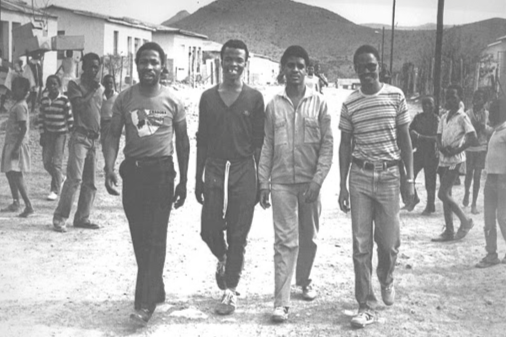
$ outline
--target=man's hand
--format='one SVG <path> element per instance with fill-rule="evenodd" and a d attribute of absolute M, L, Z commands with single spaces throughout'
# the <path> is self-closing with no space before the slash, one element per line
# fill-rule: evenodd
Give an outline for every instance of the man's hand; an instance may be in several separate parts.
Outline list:
<path fill-rule="evenodd" d="M 116 190 L 117 184 L 117 177 L 113 170 L 109 172 L 106 172 L 105 177 L 105 187 L 107 191 L 110 195 L 117 196 L 121 195 L 117 189 Z"/>
<path fill-rule="evenodd" d="M 350 210 L 350 206 L 349 193 L 346 187 L 341 187 L 341 188 L 338 201 L 339 203 L 340 209 L 345 213 L 346 213 Z"/>
<path fill-rule="evenodd" d="M 449 157 L 450 156 L 454 156 L 458 154 L 462 151 L 460 147 L 456 148 L 448 147 L 447 146 L 446 151 Z"/>
<path fill-rule="evenodd" d="M 92 89 L 92 90 L 96 90 L 100 87 L 100 83 L 98 81 L 92 80 L 94 81 L 91 81 L 90 85 Z"/>
<path fill-rule="evenodd" d="M 200 179 L 199 178 L 196 182 L 195 189 L 195 194 L 197 201 L 201 204 L 203 204 L 204 200 L 204 190 L 205 186 L 204 182 Z"/>
<path fill-rule="evenodd" d="M 19 158 L 20 152 L 19 147 L 17 148 L 13 148 L 12 152 L 11 153 L 11 158 L 14 160 L 18 160 Z"/>
<path fill-rule="evenodd" d="M 320 190 L 321 186 L 318 184 L 312 181 L 313 182 L 310 182 L 305 192 L 304 191 L 305 198 L 305 202 L 307 203 L 311 203 L 316 201 L 318 197 Z"/>
<path fill-rule="evenodd" d="M 184 205 L 187 194 L 186 185 L 186 183 L 184 183 L 180 182 L 177 186 L 175 190 L 174 199 L 174 208 L 177 209 L 182 206 Z"/>
<path fill-rule="evenodd" d="M 46 135 L 45 133 L 41 133 L 40 136 L 40 140 L 39 142 L 40 146 L 43 146 L 41 147 L 45 146 L 47 140 Z"/>
<path fill-rule="evenodd" d="M 270 191 L 267 189 L 263 189 L 261 190 L 260 191 L 260 204 L 263 209 L 266 209 L 270 207 L 271 205 L 269 201 L 269 197 Z"/>
<path fill-rule="evenodd" d="M 405 195 L 407 200 L 406 200 L 405 204 L 407 205 L 411 205 L 413 201 L 414 197 L 414 182 L 404 182 L 406 183 L 401 185 L 403 185 Z"/>

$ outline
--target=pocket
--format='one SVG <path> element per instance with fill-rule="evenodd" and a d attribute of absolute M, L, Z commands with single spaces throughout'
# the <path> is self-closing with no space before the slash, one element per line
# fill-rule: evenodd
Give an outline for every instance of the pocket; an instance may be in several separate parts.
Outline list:
<path fill-rule="evenodd" d="M 287 128 L 286 121 L 279 121 L 275 123 L 275 130 L 274 145 L 280 145 L 287 144 L 288 142 Z"/>
<path fill-rule="evenodd" d="M 304 118 L 304 143 L 319 143 L 321 138 L 321 135 L 320 126 L 317 119 L 311 118 L 306 118 L 308 117 Z"/>

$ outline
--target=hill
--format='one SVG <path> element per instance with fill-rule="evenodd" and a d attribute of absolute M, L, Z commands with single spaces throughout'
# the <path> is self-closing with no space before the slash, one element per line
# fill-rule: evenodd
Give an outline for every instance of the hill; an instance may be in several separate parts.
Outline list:
<path fill-rule="evenodd" d="M 295 43 L 305 47 L 312 58 L 320 62 L 329 79 L 334 80 L 336 76 L 345 77 L 354 75 L 352 63 L 353 54 L 357 47 L 363 44 L 371 44 L 380 48 L 382 39 L 380 30 L 358 25 L 335 13 L 324 9 L 288 0 L 217 0 L 174 24 L 175 27 L 190 30 L 207 35 L 211 40 L 223 43 L 232 37 L 244 40 L 253 52 L 279 59 L 285 48 Z M 426 52 L 433 53 L 434 30 L 395 30 L 394 71 L 400 70 L 405 62 L 417 64 Z M 446 35 L 463 43 L 462 47 L 469 49 L 467 45 L 472 46 L 474 54 L 499 37 L 506 35 L 506 19 L 492 19 L 472 24 L 448 28 Z M 389 65 L 390 51 L 390 30 L 385 31 L 385 63 Z"/>
<path fill-rule="evenodd" d="M 427 23 L 422 25 L 416 26 L 396 26 L 395 29 L 398 30 L 436 30 L 437 26 L 437 24 L 433 23 Z M 375 29 L 382 29 L 382 27 L 386 27 L 384 28 L 387 29 L 391 27 L 391 25 L 380 24 L 374 23 L 366 23 L 364 24 L 360 24 L 360 25 Z M 445 25 L 444 27 L 446 28 L 451 27 Z"/>
<path fill-rule="evenodd" d="M 183 11 L 180 11 L 175 15 L 169 19 L 163 22 L 162 25 L 169 26 L 171 26 L 177 22 L 185 18 L 191 14 L 187 11 L 185 10 L 181 10 Z"/>

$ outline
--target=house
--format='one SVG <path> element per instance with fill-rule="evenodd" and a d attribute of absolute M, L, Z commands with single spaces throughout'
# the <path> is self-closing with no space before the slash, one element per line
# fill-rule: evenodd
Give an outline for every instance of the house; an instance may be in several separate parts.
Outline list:
<path fill-rule="evenodd" d="M 279 62 L 276 61 L 266 56 L 253 53 L 251 53 L 249 61 L 247 77 L 246 78 L 246 82 L 252 85 L 270 85 L 277 84 L 277 76 L 279 72 L 280 68 Z"/>
<path fill-rule="evenodd" d="M 135 54 L 141 45 L 149 41 L 157 42 L 163 48 L 167 55 L 167 66 L 172 79 L 180 81 L 190 78 L 196 78 L 200 72 L 201 64 L 201 41 L 208 40 L 206 36 L 183 30 L 144 22 L 135 19 L 123 17 L 113 17 L 102 14 L 63 7 L 54 5 L 50 5 L 44 10 L 58 17 L 58 35 L 84 35 L 85 41 L 84 52 L 93 52 L 104 58 L 102 73 L 114 73 L 120 84 L 124 83 L 128 84 L 137 83 L 138 77 L 135 62 Z"/>
<path fill-rule="evenodd" d="M 495 92 L 499 92 L 502 90 L 504 96 L 506 93 L 506 36 L 504 36 L 499 38 L 494 42 L 490 44 L 482 51 L 477 73 L 478 81 L 478 87 L 490 87 Z"/>
<path fill-rule="evenodd" d="M 27 61 L 25 56 L 19 57 L 25 53 L 14 48 L 21 43 L 13 36 L 13 30 L 28 23 L 32 23 L 33 33 L 36 36 L 49 41 L 51 37 L 57 35 L 57 17 L 39 9 L 33 8 L 25 2 L 12 0 L 2 0 L 0 3 L 1 19 L 0 30 L 0 45 L 1 55 L 3 63 L 11 65 L 20 58 L 26 66 Z M 55 73 L 57 69 L 57 53 L 53 51 L 44 53 L 43 64 L 43 76 L 44 84 L 47 76 Z"/>

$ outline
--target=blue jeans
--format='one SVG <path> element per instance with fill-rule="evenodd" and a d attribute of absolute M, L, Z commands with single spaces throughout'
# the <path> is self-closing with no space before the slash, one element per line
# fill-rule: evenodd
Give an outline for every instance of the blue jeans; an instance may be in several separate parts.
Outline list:
<path fill-rule="evenodd" d="M 319 219 L 321 212 L 321 206 L 320 195 L 313 203 L 306 203 L 304 194 L 309 184 L 305 183 L 297 184 L 272 184 L 272 192 L 273 218 L 275 237 L 274 247 L 275 281 L 275 292 L 274 307 L 290 307 L 290 289 L 294 271 L 296 275 L 296 285 L 304 287 L 311 283 L 310 276 L 317 250 L 317 238 L 319 227 Z"/>
<path fill-rule="evenodd" d="M 488 174 L 487 177 L 484 189 L 484 220 L 485 224 L 484 228 L 486 244 L 486 251 L 490 254 L 497 254 L 497 238 L 496 219 L 504 238 L 506 239 L 506 175 Z"/>
<path fill-rule="evenodd" d="M 67 166 L 67 178 L 63 185 L 58 205 L 54 213 L 53 220 L 54 227 L 63 227 L 70 214 L 71 210 L 77 191 L 80 186 L 80 192 L 77 209 L 74 218 L 74 224 L 82 224 L 90 222 L 89 218 L 97 190 L 95 183 L 96 157 L 96 149 L 98 140 L 93 140 L 82 134 L 77 132 L 72 132 L 69 142 L 69 154 Z"/>
<path fill-rule="evenodd" d="M 62 169 L 62 165 L 64 153 L 64 149 L 67 137 L 67 133 L 56 133 L 46 132 L 45 137 L 45 142 L 42 148 L 42 154 L 43 164 L 46 171 L 50 174 L 51 178 L 51 182 L 50 191 L 56 193 L 58 196 L 60 193 L 63 176 Z"/>
<path fill-rule="evenodd" d="M 163 278 L 163 274 L 166 252 L 167 228 L 173 200 L 175 171 L 173 165 L 172 157 L 164 157 L 159 159 L 153 159 L 146 163 L 137 164 L 133 159 L 126 159 L 122 163 L 119 171 L 123 181 L 123 206 L 129 225 L 135 255 L 138 267 L 135 295 L 135 309 L 146 309 L 151 313 L 156 309 L 156 304 L 165 300 L 165 294 Z"/>
<path fill-rule="evenodd" d="M 352 224 L 353 248 L 353 258 L 355 273 L 355 295 L 359 306 L 373 308 L 378 304 L 372 288 L 371 278 L 372 274 L 373 239 L 377 243 L 378 257 L 377 276 L 382 287 L 388 287 L 393 281 L 393 273 L 400 243 L 399 210 L 399 199 L 400 175 L 398 166 L 394 166 L 382 171 L 372 171 L 363 169 L 352 163 L 349 182 Z"/>

